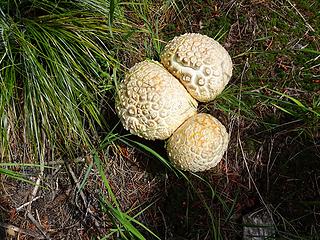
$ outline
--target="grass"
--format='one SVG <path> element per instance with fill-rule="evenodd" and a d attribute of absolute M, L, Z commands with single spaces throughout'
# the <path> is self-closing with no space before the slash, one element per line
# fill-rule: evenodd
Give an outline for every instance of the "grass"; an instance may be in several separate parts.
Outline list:
<path fill-rule="evenodd" d="M 2 161 L 23 162 L 31 158 L 31 162 L 37 161 L 45 149 L 51 149 L 51 159 L 75 157 L 91 151 L 97 146 L 98 128 L 108 131 L 109 126 L 102 115 L 101 101 L 114 90 L 113 79 L 116 75 L 116 69 L 122 65 L 117 56 L 118 52 L 123 50 L 130 41 L 126 38 L 135 29 L 121 15 L 121 10 L 115 1 L 106 2 L 102 1 L 25 1 L 21 2 L 1 1 L 1 36 L 1 91 L 0 95 L 1 137 L 0 147 Z M 109 208 L 118 214 L 111 217 L 120 219 L 128 231 L 139 237 L 141 235 L 129 222 L 119 209 L 112 209 L 109 204 Z M 33 182 L 21 174 L 6 168 L 1 168 L 0 174 L 33 184 Z M 23 146 L 22 150 L 26 157 L 20 159 L 20 153 L 17 144 Z M 20 165 L 13 162 L 14 166 Z"/>
<path fill-rule="evenodd" d="M 104 1 L 87 1 L 75 3 L 68 1 L 57 3 L 50 1 L 24 1 L 24 4 L 19 4 L 8 7 L 8 12 L 1 11 L 1 61 L 1 90 L 1 130 L 2 157 L 11 157 L 13 150 L 7 150 L 13 140 L 22 141 L 30 148 L 30 153 L 37 157 L 45 137 L 47 146 L 65 154 L 74 154 L 81 149 L 91 150 L 97 134 L 96 127 L 108 129 L 108 125 L 101 114 L 100 100 L 113 88 L 111 69 L 117 69 L 121 64 L 114 51 L 120 51 L 123 46 L 125 36 L 130 31 L 124 20 L 119 24 L 115 21 L 108 21 L 109 8 Z M 19 125 L 23 126 L 22 134 L 15 128 Z M 111 18 L 121 15 L 114 10 Z"/>
<path fill-rule="evenodd" d="M 320 6 L 317 1 L 286 0 L 223 2 L 170 0 L 166 1 L 113 1 L 97 0 L 73 1 L 25 1 L 0 1 L 0 157 L 1 193 L 0 206 L 9 208 L 7 197 L 15 185 L 35 187 L 34 179 L 41 171 L 44 175 L 39 195 L 54 199 L 56 191 L 67 199 L 59 208 L 61 212 L 70 205 L 75 207 L 66 212 L 77 212 L 78 216 L 63 214 L 64 218 L 77 221 L 75 225 L 81 232 L 61 227 L 58 220 L 62 216 L 43 203 L 32 203 L 39 213 L 45 231 L 45 214 L 58 218 L 50 219 L 51 228 L 61 228 L 61 233 L 83 239 L 234 239 L 242 237 L 242 217 L 258 208 L 267 207 L 276 224 L 277 239 L 315 239 L 320 236 L 318 223 L 319 201 L 318 177 L 320 100 L 319 69 Z M 215 101 L 200 105 L 199 111 L 213 114 L 227 126 L 231 137 L 229 150 L 224 160 L 214 171 L 194 175 L 177 170 L 167 161 L 162 142 L 148 142 L 130 135 L 122 129 L 114 109 L 114 96 L 119 82 L 128 68 L 136 62 L 148 58 L 157 60 L 167 40 L 185 32 L 199 32 L 214 38 L 223 44 L 231 54 L 234 64 L 233 77 L 225 90 Z M 0 215 L 0 221 L 26 227 L 28 220 L 14 218 L 8 213 Z M 19 171 L 20 166 L 33 169 L 32 176 Z M 69 181 L 68 167 L 72 169 L 77 180 Z M 24 198 L 17 194 L 11 201 L 17 204 Z M 87 205 L 77 199 L 85 194 Z"/>
<path fill-rule="evenodd" d="M 104 197 L 101 198 L 101 206 L 102 210 L 106 212 L 110 217 L 110 219 L 114 221 L 117 220 L 119 223 L 114 222 L 114 225 L 118 228 L 114 229 L 110 229 L 111 233 L 104 237 L 106 239 L 110 238 L 113 235 L 117 235 L 118 239 L 120 237 L 123 239 L 139 239 L 143 240 L 146 239 L 140 232 L 137 228 L 133 226 L 132 222 L 139 225 L 145 229 L 158 239 L 161 239 L 141 223 L 128 215 L 122 211 L 118 202 L 109 184 L 108 180 L 105 175 L 103 167 L 101 165 L 101 161 L 97 155 L 98 154 L 94 154 L 94 160 L 95 164 L 99 172 L 101 178 L 108 192 L 108 195 L 111 199 L 111 203 Z"/>

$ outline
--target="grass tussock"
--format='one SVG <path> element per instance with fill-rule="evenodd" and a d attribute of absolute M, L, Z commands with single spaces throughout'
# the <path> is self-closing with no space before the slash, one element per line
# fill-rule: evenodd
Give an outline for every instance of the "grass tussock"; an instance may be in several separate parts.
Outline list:
<path fill-rule="evenodd" d="M 118 7 L 111 12 L 112 6 L 104 1 L 27 1 L 17 2 L 7 1 L 1 9 L 1 104 L 0 108 L 1 122 L 1 157 L 18 158 L 14 154 L 16 145 L 25 146 L 27 152 L 37 158 L 41 152 L 43 148 L 50 147 L 58 156 L 62 153 L 77 155 L 77 151 L 85 150 L 89 151 L 94 146 L 97 136 L 97 127 L 108 130 L 108 124 L 102 115 L 101 102 L 108 91 L 114 91 L 114 80 L 117 70 L 122 65 L 117 56 L 125 47 L 126 43 L 125 37 L 135 29 L 122 17 Z M 117 22 L 114 18 L 122 21 Z"/>

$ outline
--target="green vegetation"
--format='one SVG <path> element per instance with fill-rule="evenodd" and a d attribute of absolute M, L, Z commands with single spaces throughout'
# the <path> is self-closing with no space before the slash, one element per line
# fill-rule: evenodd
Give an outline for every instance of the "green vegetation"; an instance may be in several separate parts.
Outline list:
<path fill-rule="evenodd" d="M 27 145 L 33 155 L 37 158 L 47 142 L 50 148 L 54 148 L 58 152 L 62 151 L 73 152 L 77 150 L 77 146 L 82 145 L 87 149 L 91 143 L 90 132 L 95 133 L 95 124 L 103 125 L 103 120 L 97 103 L 104 83 L 101 78 L 102 69 L 99 62 L 108 58 L 108 48 L 102 44 L 98 44 L 110 39 L 100 29 L 109 30 L 105 23 L 97 18 L 86 2 L 77 6 L 59 7 L 56 3 L 49 1 L 25 1 L 21 3 L 9 1 L 1 10 L 1 77 L 1 140 L 2 157 L 10 156 L 14 149 L 7 150 L 11 147 L 10 143 L 13 139 Z M 23 126 L 22 136 L 17 126 Z M 80 12 L 84 15 L 79 17 Z"/>
<path fill-rule="evenodd" d="M 15 232 L 26 236 L 49 236 L 53 239 L 68 236 L 72 239 L 240 239 L 243 229 L 242 216 L 264 206 L 271 213 L 279 239 L 316 239 L 320 237 L 319 225 L 320 95 L 320 4 L 317 0 L 308 1 L 298 0 L 200 1 L 168 0 L 164 1 L 68 0 L 0 0 L 0 210 L 0 239 L 3 230 L 8 230 L 8 224 L 33 231 Z M 165 42 L 184 32 L 199 32 L 215 38 L 227 48 L 234 62 L 234 73 L 229 85 L 215 101 L 200 105 L 199 110 L 213 114 L 227 126 L 231 137 L 228 153 L 217 169 L 199 174 L 184 173 L 176 169 L 167 161 L 162 142 L 151 142 L 129 135 L 121 126 L 114 110 L 114 100 L 118 83 L 133 64 L 146 58 L 158 59 Z M 28 212 L 39 218 L 32 221 Z"/>

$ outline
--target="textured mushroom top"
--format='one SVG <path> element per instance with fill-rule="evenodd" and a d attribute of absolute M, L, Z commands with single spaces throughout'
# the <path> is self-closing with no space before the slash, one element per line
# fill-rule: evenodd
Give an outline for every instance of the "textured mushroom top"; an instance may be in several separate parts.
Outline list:
<path fill-rule="evenodd" d="M 167 141 L 167 150 L 169 158 L 173 163 L 175 165 L 180 169 L 193 172 L 204 171 L 214 167 L 219 163 L 227 149 L 229 138 L 225 128 L 219 120 L 208 114 L 201 113 L 191 117 L 180 126 Z"/>
<path fill-rule="evenodd" d="M 158 139 L 162 140 L 166 139 L 188 118 L 196 113 L 197 103 L 190 95 L 177 79 L 173 76 L 159 63 L 154 61 L 147 60 L 136 64 L 130 69 L 123 82 L 119 85 L 118 98 L 116 102 L 116 110 L 124 127 L 132 133 L 144 138 L 152 140 Z"/>
<path fill-rule="evenodd" d="M 189 33 L 176 37 L 167 44 L 161 56 L 161 62 L 169 72 L 179 79 L 193 97 L 201 102 L 207 102 L 213 100 L 217 95 L 221 93 L 231 77 L 232 73 L 232 63 L 231 58 L 227 51 L 216 41 L 209 37 L 204 35 L 192 33 Z"/>

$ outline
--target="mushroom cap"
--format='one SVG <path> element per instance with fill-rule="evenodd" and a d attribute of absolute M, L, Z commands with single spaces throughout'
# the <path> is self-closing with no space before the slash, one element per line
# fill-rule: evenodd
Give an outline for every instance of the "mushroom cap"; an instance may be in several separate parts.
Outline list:
<path fill-rule="evenodd" d="M 216 166 L 222 158 L 228 146 L 229 137 L 225 127 L 221 123 L 221 122 L 209 114 L 201 113 L 191 117 L 182 124 L 173 134 L 168 140 L 166 146 L 169 158 L 173 163 L 174 165 L 183 170 L 194 172 L 196 172 L 208 170 Z"/>
<path fill-rule="evenodd" d="M 197 109 L 197 103 L 176 78 L 169 73 L 160 63 L 150 60 L 146 60 L 133 66 L 126 75 L 124 81 L 120 83 L 118 91 L 118 97 L 116 103 L 116 109 L 124 128 L 134 134 L 149 140 L 153 140 L 157 139 L 162 140 L 166 139 L 171 136 L 174 131 L 188 118 L 196 113 Z"/>
<path fill-rule="evenodd" d="M 217 95 L 221 93 L 231 77 L 232 73 L 232 61 L 230 56 L 223 46 L 213 39 L 205 35 L 191 33 L 187 33 L 176 37 L 167 44 L 161 55 L 161 62 L 168 71 L 178 78 L 192 96 L 197 100 L 201 102 L 208 102 L 214 99 Z"/>

